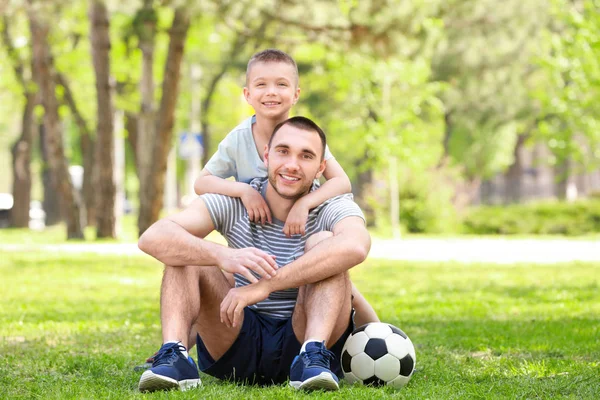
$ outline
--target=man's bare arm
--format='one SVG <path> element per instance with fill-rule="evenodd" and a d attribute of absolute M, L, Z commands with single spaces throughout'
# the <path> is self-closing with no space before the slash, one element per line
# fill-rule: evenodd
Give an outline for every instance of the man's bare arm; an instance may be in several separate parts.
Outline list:
<path fill-rule="evenodd" d="M 277 276 L 268 281 L 261 281 L 258 285 L 265 286 L 265 291 L 271 292 L 305 285 L 311 283 L 317 282 L 346 271 L 364 261 L 369 253 L 371 243 L 370 236 L 362 219 L 354 216 L 345 218 L 336 224 L 333 230 L 333 236 L 322 241 L 301 257 L 278 271 Z"/>
<path fill-rule="evenodd" d="M 137 246 L 143 251 L 169 266 L 183 266 L 187 265 L 206 266 L 217 266 L 228 272 L 243 274 L 251 283 L 258 280 L 250 273 L 250 269 L 263 277 L 269 278 L 274 275 L 277 267 L 274 258 L 266 253 L 255 248 L 233 249 L 202 239 L 215 229 L 203 199 L 196 199 L 184 210 L 171 216 L 161 219 L 151 226 L 140 238 Z"/>

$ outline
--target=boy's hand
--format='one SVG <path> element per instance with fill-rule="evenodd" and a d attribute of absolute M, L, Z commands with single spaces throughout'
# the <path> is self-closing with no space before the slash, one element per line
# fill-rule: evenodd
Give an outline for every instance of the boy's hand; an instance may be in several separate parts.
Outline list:
<path fill-rule="evenodd" d="M 287 237 L 296 234 L 300 234 L 304 235 L 309 211 L 309 208 L 303 204 L 301 200 L 297 200 L 292 208 L 289 213 L 284 226 L 283 231 Z"/>
<path fill-rule="evenodd" d="M 262 195 L 252 187 L 248 186 L 247 190 L 242 194 L 241 199 L 248 213 L 250 221 L 257 223 L 265 224 L 267 222 L 271 223 L 271 215 L 270 210 L 267 205 Z"/>

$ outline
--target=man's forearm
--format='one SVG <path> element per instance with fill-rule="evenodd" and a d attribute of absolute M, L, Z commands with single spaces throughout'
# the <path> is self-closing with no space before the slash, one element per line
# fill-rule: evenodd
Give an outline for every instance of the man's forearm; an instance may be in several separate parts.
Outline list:
<path fill-rule="evenodd" d="M 257 285 L 267 285 L 270 292 L 303 286 L 307 284 L 317 282 L 346 271 L 364 261 L 370 248 L 370 238 L 369 233 L 365 230 L 357 233 L 344 232 L 326 239 L 316 245 L 301 257 L 277 271 L 277 275 L 269 280 L 261 280 Z"/>
<path fill-rule="evenodd" d="M 151 226 L 139 239 L 138 246 L 141 250 L 167 265 L 172 266 L 198 265 L 205 266 L 217 265 L 219 257 L 218 255 L 223 246 L 199 238 L 190 234 L 178 224 L 168 219 L 162 219 Z"/>

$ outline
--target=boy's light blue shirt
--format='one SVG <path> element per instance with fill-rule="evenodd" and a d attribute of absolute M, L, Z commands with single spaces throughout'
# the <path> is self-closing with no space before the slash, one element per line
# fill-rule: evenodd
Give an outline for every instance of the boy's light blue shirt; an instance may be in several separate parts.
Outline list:
<path fill-rule="evenodd" d="M 215 176 L 226 179 L 233 176 L 236 181 L 248 183 L 254 178 L 267 176 L 267 170 L 258 152 L 252 133 L 252 125 L 256 120 L 255 115 L 246 119 L 230 132 L 219 144 L 217 152 L 211 157 L 205 167 L 208 172 Z M 324 159 L 329 160 L 333 157 L 329 150 L 328 146 L 326 146 Z"/>

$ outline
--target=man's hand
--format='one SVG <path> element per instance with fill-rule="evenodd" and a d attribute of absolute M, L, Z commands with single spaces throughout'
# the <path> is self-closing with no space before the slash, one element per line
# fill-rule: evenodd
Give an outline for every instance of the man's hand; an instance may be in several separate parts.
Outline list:
<path fill-rule="evenodd" d="M 218 257 L 219 261 L 219 267 L 223 270 L 230 273 L 237 273 L 245 277 L 253 284 L 259 281 L 250 271 L 257 273 L 260 277 L 269 279 L 276 274 L 277 266 L 274 255 L 270 255 L 263 251 L 252 247 L 240 249 L 235 249 L 224 247 Z"/>
<path fill-rule="evenodd" d="M 255 304 L 265 299 L 270 295 L 265 285 L 250 285 L 231 289 L 221 303 L 220 314 L 221 322 L 230 328 L 238 326 L 241 320 L 243 311 L 245 307 Z"/>
<path fill-rule="evenodd" d="M 305 234 L 305 231 L 309 209 L 302 201 L 302 199 L 298 199 L 293 206 L 289 213 L 284 226 L 283 231 L 286 236 L 290 237 L 295 234 Z"/>
<path fill-rule="evenodd" d="M 247 184 L 247 188 L 244 192 L 240 197 L 241 200 L 248 213 L 250 221 L 263 224 L 263 225 L 267 222 L 271 223 L 271 214 L 270 210 L 261 194 L 250 186 Z"/>

